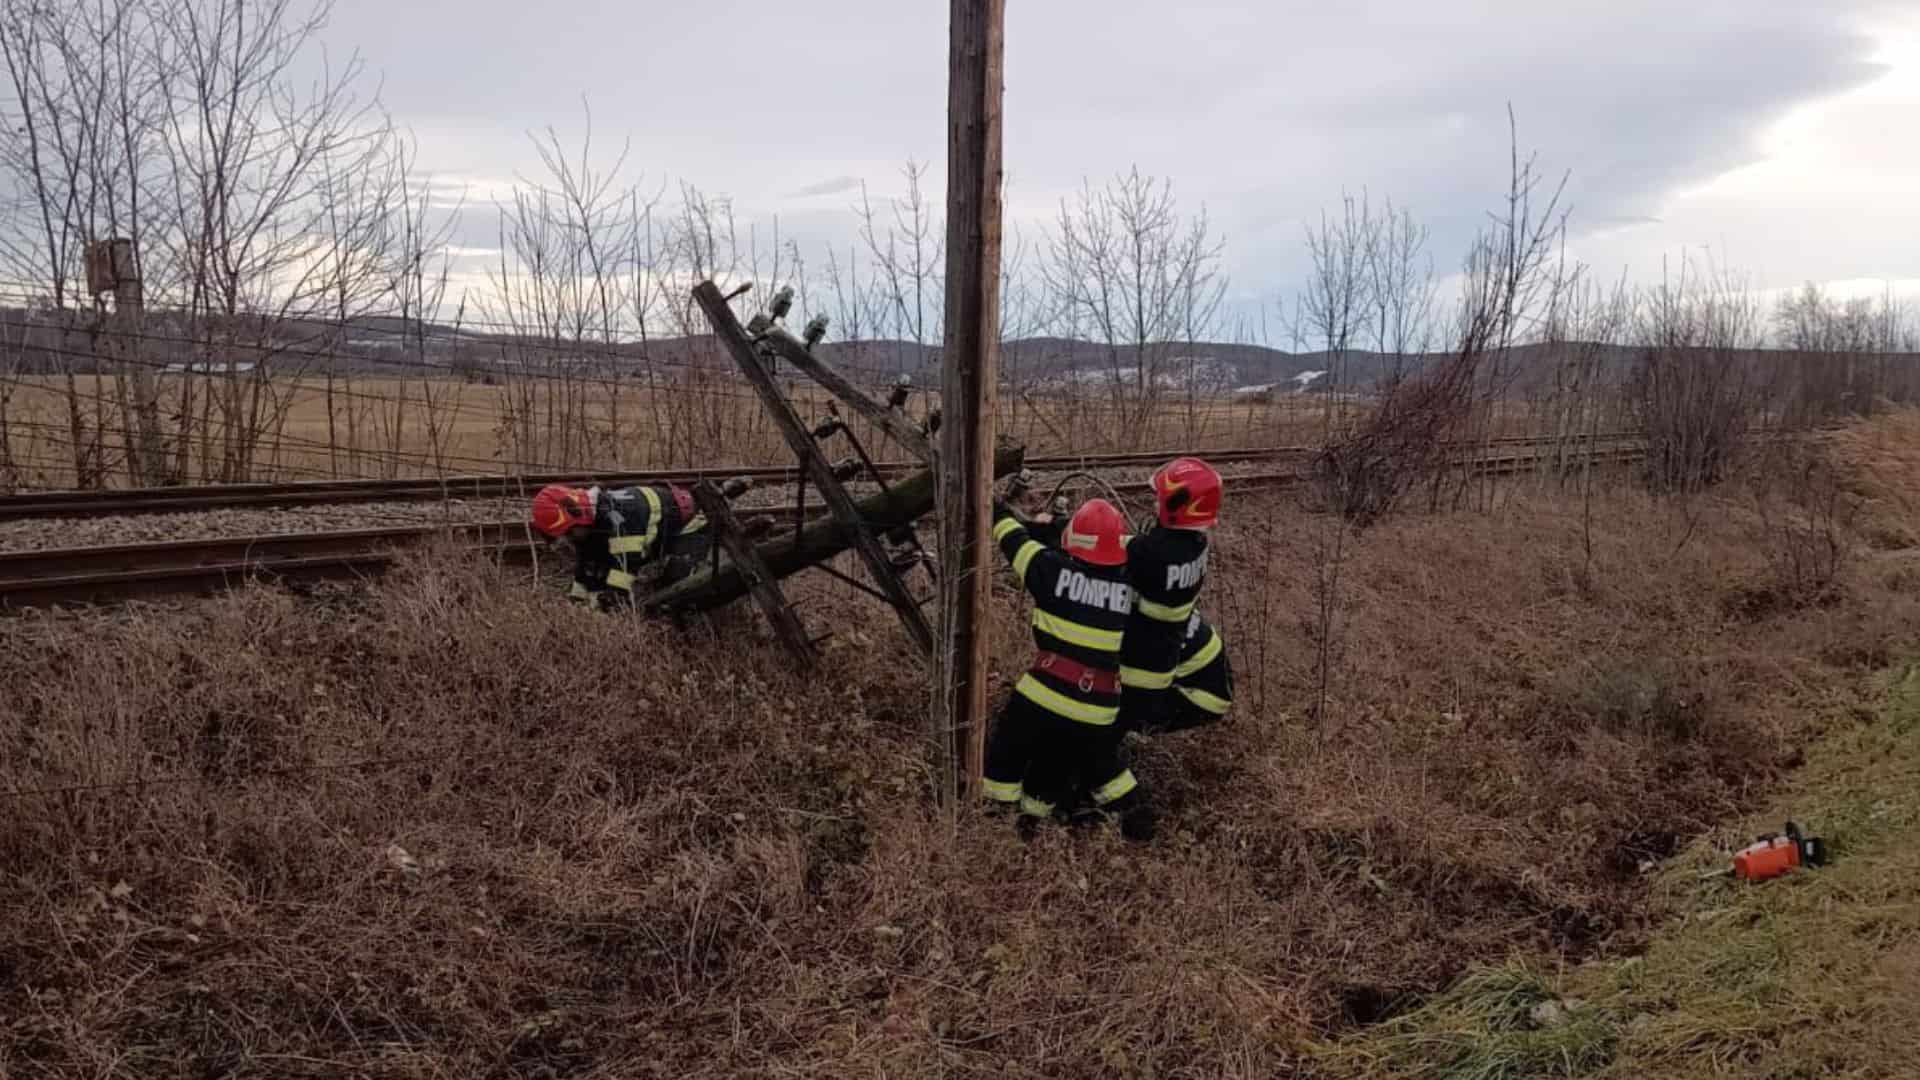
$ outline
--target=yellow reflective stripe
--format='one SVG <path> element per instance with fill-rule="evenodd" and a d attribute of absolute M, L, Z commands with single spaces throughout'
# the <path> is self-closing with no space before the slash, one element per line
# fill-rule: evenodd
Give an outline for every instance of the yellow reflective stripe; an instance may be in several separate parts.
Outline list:
<path fill-rule="evenodd" d="M 1015 690 L 1032 702 L 1059 716 L 1096 726 L 1109 726 L 1115 722 L 1119 710 L 1117 706 L 1094 705 L 1070 698 L 1046 686 L 1028 672 L 1016 685 Z"/>
<path fill-rule="evenodd" d="M 1185 622 L 1194 611 L 1195 603 L 1191 602 L 1177 606 L 1164 605 L 1141 597 L 1138 602 L 1138 609 L 1141 613 L 1158 620 L 1170 622 Z"/>
<path fill-rule="evenodd" d="M 1031 619 L 1034 628 L 1070 643 L 1092 649 L 1116 652 L 1121 646 L 1123 638 L 1122 631 L 1110 631 L 1086 626 L 1036 608 Z"/>
<path fill-rule="evenodd" d="M 574 581 L 571 586 L 569 592 L 570 599 L 589 599 L 594 594 L 579 581 Z"/>
<path fill-rule="evenodd" d="M 1017 551 L 1012 561 L 1012 566 L 1015 577 L 1024 584 L 1029 566 L 1034 557 L 1045 549 L 1038 541 L 1027 540 Z"/>
<path fill-rule="evenodd" d="M 1122 686 L 1140 689 L 1161 690 L 1171 686 L 1175 675 L 1170 672 L 1156 672 L 1125 666 L 1119 668 Z"/>
<path fill-rule="evenodd" d="M 1013 517 L 1009 516 L 1001 519 L 993 524 L 992 531 L 992 537 L 996 543 L 1004 539 L 1008 535 L 1021 527 L 1020 523 Z"/>
<path fill-rule="evenodd" d="M 682 535 L 700 531 L 706 528 L 708 522 L 703 514 L 697 514 L 681 528 Z"/>
<path fill-rule="evenodd" d="M 1023 814 L 1038 817 L 1050 817 L 1054 810 L 1053 804 L 1036 799 L 1030 796 L 1023 795 L 1019 801 L 1020 809 Z"/>
<path fill-rule="evenodd" d="M 607 584 L 611 587 L 625 591 L 631 592 L 632 588 L 636 581 L 635 576 L 622 570 L 610 569 L 607 575 Z"/>
<path fill-rule="evenodd" d="M 645 555 L 651 551 L 659 534 L 659 529 L 663 511 L 659 494 L 649 486 L 638 489 L 648 507 L 648 522 L 645 531 L 637 535 L 623 535 L 610 538 L 608 543 L 609 553 L 616 556 Z"/>
<path fill-rule="evenodd" d="M 1022 798 L 1022 783 L 1017 781 L 1013 782 L 982 779 L 982 793 L 985 798 L 993 802 L 1009 804 L 1019 802 Z"/>
<path fill-rule="evenodd" d="M 1118 800 L 1136 789 L 1138 784 L 1130 769 L 1123 771 L 1111 781 L 1093 790 L 1092 797 L 1095 804 L 1103 806 Z"/>
<path fill-rule="evenodd" d="M 648 526 L 643 536 L 644 545 L 643 550 L 651 550 L 659 534 L 664 512 L 662 501 L 658 492 L 653 487 L 643 487 L 639 489 L 649 508 Z"/>
<path fill-rule="evenodd" d="M 1231 701 L 1203 690 L 1187 687 L 1177 687 L 1178 691 L 1189 701 L 1196 706 L 1215 715 L 1225 715 L 1231 707 Z"/>
<path fill-rule="evenodd" d="M 1177 665 L 1173 673 L 1176 678 L 1185 678 L 1194 674 L 1215 660 L 1221 653 L 1223 645 L 1220 637 L 1216 631 L 1210 638 L 1207 644 L 1203 646 L 1190 658 Z"/>

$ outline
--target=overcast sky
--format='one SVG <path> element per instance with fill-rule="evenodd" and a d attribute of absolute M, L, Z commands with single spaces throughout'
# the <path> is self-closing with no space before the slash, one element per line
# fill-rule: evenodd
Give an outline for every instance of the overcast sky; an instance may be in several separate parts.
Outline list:
<path fill-rule="evenodd" d="M 1810 280 L 1920 290 L 1920 4 L 1853 0 L 1451 0 L 1262 0 L 1008 0 L 1005 138 L 1009 222 L 1044 220 L 1067 191 L 1133 166 L 1172 179 L 1186 207 L 1204 206 L 1224 237 L 1238 303 L 1248 305 L 1291 291 L 1302 273 L 1302 225 L 1350 189 L 1391 197 L 1429 225 L 1442 271 L 1504 189 L 1509 101 L 1522 139 L 1550 172 L 1570 171 L 1575 253 L 1604 272 L 1657 276 L 1663 259 L 1706 247 L 1768 289 Z M 467 239 L 482 244 L 493 230 L 489 199 L 538 167 L 527 132 L 550 125 L 577 134 L 585 98 L 608 159 L 629 139 L 631 172 L 733 196 L 742 215 L 813 243 L 853 237 L 850 203 L 863 179 L 878 197 L 898 191 L 900 162 L 917 157 L 944 180 L 946 4 L 938 0 L 815 0 L 811 3 L 469 0 L 455 9 L 389 0 L 339 0 L 325 38 L 332 50 L 358 48 L 382 81 L 385 104 L 418 137 L 423 167 L 470 190 Z"/>

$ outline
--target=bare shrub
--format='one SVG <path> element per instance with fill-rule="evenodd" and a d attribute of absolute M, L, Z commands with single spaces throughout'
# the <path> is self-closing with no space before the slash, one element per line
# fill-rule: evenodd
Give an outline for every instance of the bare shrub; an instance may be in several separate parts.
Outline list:
<path fill-rule="evenodd" d="M 1711 264 L 1699 266 L 1690 257 L 1683 260 L 1677 272 L 1643 294 L 1635 332 L 1640 358 L 1629 389 L 1636 419 L 1647 440 L 1646 477 L 1655 490 L 1692 493 L 1719 481 L 1730 472 L 1759 407 L 1751 352 L 1761 343 L 1763 326 L 1759 305 L 1740 278 Z"/>
<path fill-rule="evenodd" d="M 1425 233 L 1388 203 L 1384 216 L 1376 217 L 1366 202 L 1347 201 L 1343 218 L 1308 237 L 1315 270 L 1301 305 L 1309 332 L 1337 360 L 1365 333 L 1387 364 L 1373 392 L 1374 406 L 1354 417 L 1329 409 L 1328 434 L 1313 466 L 1332 508 L 1362 528 L 1378 519 L 1419 483 L 1431 483 L 1437 504 L 1443 476 L 1468 435 L 1491 432 L 1488 411 L 1508 389 L 1500 359 L 1515 344 L 1542 297 L 1555 283 L 1548 260 L 1564 231 L 1566 214 L 1559 204 L 1564 181 L 1543 197 L 1536 158 L 1521 159 L 1515 146 L 1505 207 L 1475 239 L 1464 261 L 1464 282 L 1451 350 L 1416 367 L 1409 363 L 1433 337 L 1431 271 L 1420 273 Z"/>
<path fill-rule="evenodd" d="M 1752 471 L 1749 485 L 1757 519 L 1753 532 L 1756 548 L 1765 555 L 1772 574 L 1772 598 L 1783 603 L 1809 603 L 1829 599 L 1857 551 L 1856 523 L 1862 509 L 1862 500 L 1850 490 L 1824 448 L 1800 442 L 1779 441 L 1769 446 Z"/>
<path fill-rule="evenodd" d="M 1616 732 L 1667 740 L 1687 740 L 1697 737 L 1710 721 L 1715 701 L 1712 688 L 1678 656 L 1589 662 L 1565 670 L 1557 676 L 1551 693 L 1574 714 Z"/>

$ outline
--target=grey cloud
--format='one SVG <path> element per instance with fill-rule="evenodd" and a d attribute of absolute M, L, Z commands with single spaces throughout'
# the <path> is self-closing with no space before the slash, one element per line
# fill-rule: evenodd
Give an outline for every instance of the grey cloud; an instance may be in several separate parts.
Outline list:
<path fill-rule="evenodd" d="M 788 193 L 792 198 L 809 198 L 843 193 L 857 190 L 863 182 L 857 177 L 849 176 L 840 176 L 805 186 Z"/>
<path fill-rule="evenodd" d="M 1523 149 L 1536 148 L 1550 177 L 1567 171 L 1576 229 L 1658 224 L 1672 195 L 1755 159 L 1759 134 L 1793 107 L 1862 84 L 1878 72 L 1860 22 L 1886 6 L 1869 0 L 1720 0 L 1542 4 L 1535 0 L 1351 0 L 1187 1 L 1112 0 L 1102 5 L 1039 3 L 1009 5 L 1005 146 L 1010 208 L 1043 213 L 1088 176 L 1097 182 L 1132 165 L 1172 179 L 1188 207 L 1204 204 L 1226 238 L 1236 286 L 1277 293 L 1301 272 L 1301 227 L 1348 190 L 1391 196 L 1432 227 L 1434 260 L 1444 272 L 1505 190 L 1510 102 Z M 876 201 L 897 189 L 899 160 L 926 159 L 936 188 L 944 174 L 946 14 L 941 5 L 879 0 L 824 0 L 801 6 L 718 0 L 660 11 L 647 4 L 596 11 L 474 0 L 451 22 L 424 5 L 338 0 L 332 32 L 339 47 L 359 45 L 384 76 L 387 105 L 425 138 L 431 167 L 458 175 L 532 175 L 538 169 L 523 133 L 553 123 L 564 136 L 581 131 L 580 95 L 594 102 L 594 131 L 605 162 L 631 138 L 630 169 L 732 195 L 744 216 L 793 221 L 796 233 L 844 248 L 855 238 L 855 215 L 832 200 L 868 176 Z M 715 64 L 745 34 L 795 61 Z"/>

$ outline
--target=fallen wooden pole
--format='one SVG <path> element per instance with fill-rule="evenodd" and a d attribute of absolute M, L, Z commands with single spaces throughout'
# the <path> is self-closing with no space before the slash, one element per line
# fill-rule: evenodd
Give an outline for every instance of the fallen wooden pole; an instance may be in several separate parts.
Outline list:
<path fill-rule="evenodd" d="M 848 551 L 852 543 L 835 518 L 818 519 L 801 531 L 797 540 L 791 536 L 758 545 L 755 550 L 772 577 L 782 578 Z M 732 562 L 723 560 L 718 571 L 699 573 L 653 594 L 643 604 L 648 612 L 699 611 L 721 606 L 749 594 L 748 580 Z M 887 492 L 874 494 L 855 502 L 860 516 L 872 531 L 881 532 L 914 522 L 933 511 L 935 498 L 935 477 L 931 470 L 920 471 L 892 484 Z M 1023 466 L 1024 448 L 1004 445 L 995 452 L 994 471 L 996 478 L 1013 474 Z"/>

